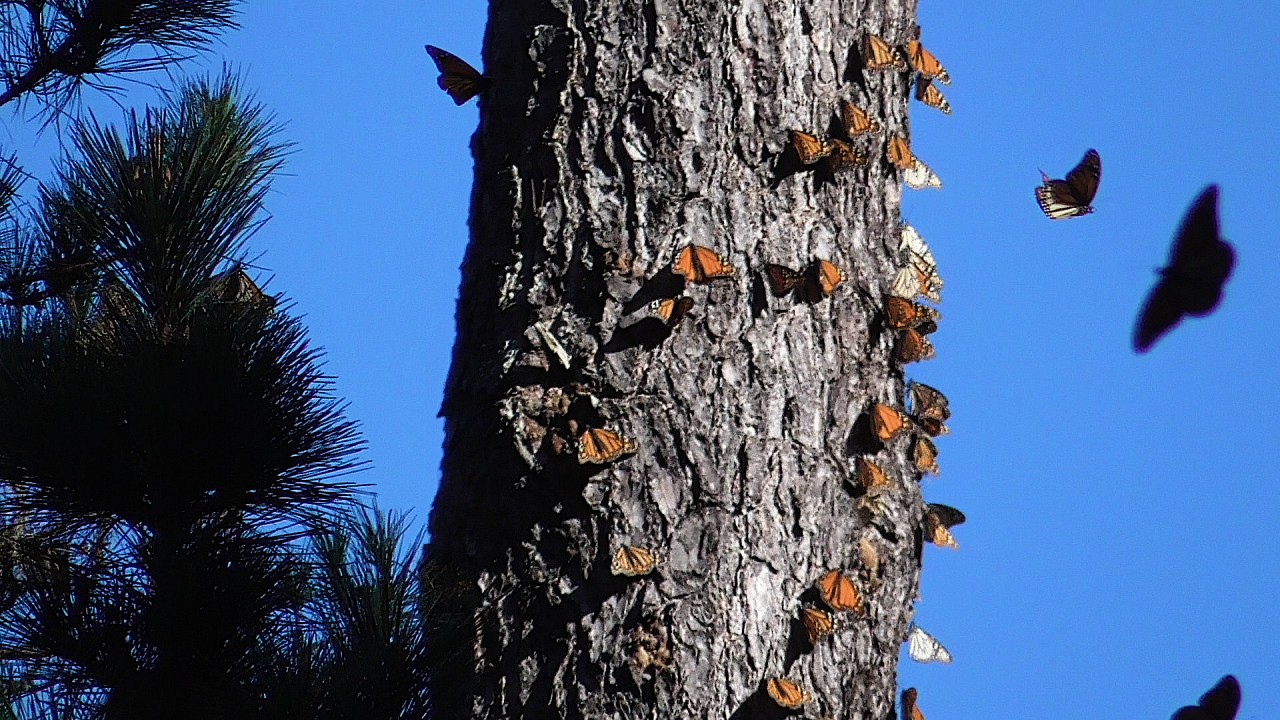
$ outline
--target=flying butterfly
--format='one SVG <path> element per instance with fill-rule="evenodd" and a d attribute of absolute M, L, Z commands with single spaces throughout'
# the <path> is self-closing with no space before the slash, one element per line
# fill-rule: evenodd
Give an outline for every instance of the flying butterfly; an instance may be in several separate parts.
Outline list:
<path fill-rule="evenodd" d="M 928 385 L 913 381 L 908 386 L 908 396 L 910 400 L 910 410 L 916 425 L 920 427 L 932 437 L 950 433 L 944 422 L 950 418 L 949 401 L 943 393 Z"/>
<path fill-rule="evenodd" d="M 656 556 L 649 550 L 645 548 L 632 546 L 623 546 L 614 554 L 610 567 L 612 574 L 616 576 L 621 575 L 631 577 L 646 575 L 654 570 L 658 562 Z"/>
<path fill-rule="evenodd" d="M 885 298 L 886 323 L 889 328 L 897 330 L 913 328 L 922 334 L 928 334 L 937 331 L 937 324 L 941 318 L 940 313 L 934 308 L 903 298 L 894 295 L 890 295 Z"/>
<path fill-rule="evenodd" d="M 861 612 L 862 606 L 861 598 L 855 586 L 851 580 L 838 570 L 831 570 L 822 576 L 815 584 L 824 603 L 833 610 L 839 612 Z"/>
<path fill-rule="evenodd" d="M 868 116 L 866 112 L 850 102 L 842 100 L 840 104 L 842 124 L 847 137 L 851 139 L 862 134 L 878 132 L 881 126 Z"/>
<path fill-rule="evenodd" d="M 704 283 L 714 279 L 732 276 L 735 272 L 733 267 L 725 262 L 718 254 L 708 248 L 694 244 L 689 244 L 682 248 L 672 266 L 672 272 L 686 277 L 690 282 L 699 283 Z"/>
<path fill-rule="evenodd" d="M 668 326 L 673 328 L 679 325 L 685 316 L 691 311 L 695 304 L 694 300 L 687 296 L 677 296 L 679 297 L 654 300 L 648 306 L 652 315 L 660 320 Z"/>
<path fill-rule="evenodd" d="M 906 56 L 912 68 L 921 76 L 930 80 L 935 79 L 946 85 L 951 85 L 951 78 L 939 60 L 917 40 L 907 42 L 906 48 Z"/>
<path fill-rule="evenodd" d="M 915 96 L 917 100 L 928 106 L 938 110 L 947 115 L 951 114 L 952 110 L 950 103 L 930 80 L 921 75 L 916 80 Z"/>
<path fill-rule="evenodd" d="M 1094 209 L 1091 205 L 1100 183 L 1101 165 L 1100 157 L 1096 150 L 1089 149 L 1080 162 L 1067 175 L 1063 180 L 1051 179 L 1041 170 L 1042 185 L 1035 189 L 1036 199 L 1043 213 L 1051 219 L 1057 220 L 1080 216 L 1092 213 Z"/>
<path fill-rule="evenodd" d="M 459 106 L 490 87 L 493 82 L 490 78 L 481 74 L 472 66 L 458 57 L 442 49 L 429 45 L 424 46 L 434 62 L 440 74 L 437 80 L 439 87 L 447 93 L 453 100 Z"/>
<path fill-rule="evenodd" d="M 855 460 L 855 476 L 859 486 L 868 491 L 888 487 L 892 484 L 885 472 L 879 465 L 872 461 L 858 456 Z"/>
<path fill-rule="evenodd" d="M 936 357 L 936 353 L 930 341 L 918 331 L 912 328 L 907 328 L 901 332 L 893 355 L 899 364 L 905 364 L 932 359 Z"/>
<path fill-rule="evenodd" d="M 797 709 L 812 700 L 812 696 L 792 681 L 784 678 L 772 678 L 767 681 L 766 685 L 767 693 L 773 701 L 783 708 L 791 710 Z"/>
<path fill-rule="evenodd" d="M 877 403 L 872 406 L 870 414 L 870 424 L 875 437 L 884 443 L 891 440 L 906 427 L 910 424 L 909 416 L 884 404 Z"/>
<path fill-rule="evenodd" d="M 821 139 L 816 136 L 800 131 L 792 131 L 791 136 L 792 144 L 802 164 L 811 165 L 833 153 L 834 147 L 829 141 Z"/>
<path fill-rule="evenodd" d="M 877 70 L 892 69 L 900 71 L 908 70 L 907 60 L 898 48 L 892 46 L 876 35 L 868 33 L 864 36 L 863 53 L 864 67 L 869 70 Z"/>
<path fill-rule="evenodd" d="M 930 663 L 934 662 L 948 664 L 952 662 L 952 655 L 933 637 L 913 622 L 908 638 L 908 648 L 910 657 L 914 660 L 921 663 Z"/>
<path fill-rule="evenodd" d="M 599 428 L 587 429 L 578 439 L 578 446 L 577 459 L 580 464 L 592 463 L 597 464 L 609 463 L 625 455 L 634 453 L 638 450 L 635 442 L 623 438 L 613 431 Z"/>
<path fill-rule="evenodd" d="M 936 446 L 929 437 L 922 435 L 916 435 L 912 447 L 912 454 L 913 460 L 918 470 L 925 474 L 937 476 L 941 473 L 937 460 L 938 451 Z"/>
<path fill-rule="evenodd" d="M 1234 267 L 1235 255 L 1233 246 L 1221 239 L 1217 209 L 1218 187 L 1211 184 L 1200 193 L 1185 216 L 1173 243 L 1168 265 L 1160 270 L 1161 278 L 1146 299 L 1134 331 L 1133 348 L 1140 353 L 1148 352 L 1158 339 L 1177 325 L 1184 315 L 1203 317 L 1212 312 L 1221 301 L 1224 286 Z"/>
<path fill-rule="evenodd" d="M 858 151 L 850 145 L 838 139 L 831 139 L 829 143 L 831 147 L 831 151 L 826 157 L 829 169 L 834 173 L 850 170 L 865 165 L 867 160 L 866 156 Z"/>
<path fill-rule="evenodd" d="M 1182 707 L 1174 713 L 1171 720 L 1234 720 L 1241 701 L 1241 689 L 1237 680 L 1231 675 L 1226 675 L 1200 698 L 1198 705 Z"/>
<path fill-rule="evenodd" d="M 918 694 L 916 689 L 913 687 L 904 690 L 901 695 L 902 715 L 902 720 L 925 720 L 924 716 L 917 704 Z"/>
<path fill-rule="evenodd" d="M 801 610 L 800 619 L 808 640 L 810 644 L 815 644 L 834 631 L 834 622 L 831 614 L 818 608 L 806 607 Z"/>

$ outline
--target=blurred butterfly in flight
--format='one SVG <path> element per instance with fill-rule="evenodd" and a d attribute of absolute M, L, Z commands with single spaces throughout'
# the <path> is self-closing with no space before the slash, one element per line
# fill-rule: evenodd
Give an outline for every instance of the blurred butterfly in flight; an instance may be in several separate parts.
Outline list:
<path fill-rule="evenodd" d="M 459 106 L 490 87 L 492 80 L 458 57 L 442 49 L 429 45 L 425 45 L 426 50 L 434 61 L 440 74 L 437 81 L 440 88 L 446 92 L 453 100 Z"/>
<path fill-rule="evenodd" d="M 1089 149 L 1080 162 L 1067 175 L 1064 180 L 1051 179 L 1041 170 L 1042 185 L 1035 189 L 1037 201 L 1043 213 L 1052 220 L 1060 220 L 1092 213 L 1095 209 L 1090 205 L 1096 194 L 1100 180 L 1101 168 L 1100 156 L 1095 149 Z"/>
<path fill-rule="evenodd" d="M 1241 701 L 1241 689 L 1237 680 L 1231 675 L 1226 675 L 1199 699 L 1199 705 L 1182 707 L 1173 714 L 1172 720 L 1234 720 Z"/>
<path fill-rule="evenodd" d="M 1160 270 L 1161 278 L 1146 300 L 1134 332 L 1133 345 L 1138 353 L 1146 353 L 1159 338 L 1178 324 L 1184 315 L 1203 317 L 1212 312 L 1220 302 L 1224 284 L 1231 274 L 1235 260 L 1234 248 L 1220 238 L 1217 208 L 1218 186 L 1210 185 L 1201 192 L 1184 218 L 1173 244 L 1168 265 Z"/>

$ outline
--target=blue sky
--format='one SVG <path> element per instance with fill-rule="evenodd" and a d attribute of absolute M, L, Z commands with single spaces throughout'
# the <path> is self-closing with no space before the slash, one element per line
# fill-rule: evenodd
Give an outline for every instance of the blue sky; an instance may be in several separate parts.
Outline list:
<path fill-rule="evenodd" d="M 918 620 L 957 657 L 949 667 L 901 663 L 902 686 L 915 685 L 929 719 L 1117 717 L 1163 719 L 1231 671 L 1245 686 L 1241 718 L 1274 717 L 1280 709 L 1275 653 L 1280 637 L 1273 600 L 1280 592 L 1270 532 L 1280 509 L 1276 475 L 1279 395 L 1275 387 L 1277 303 L 1270 278 L 1280 262 L 1274 226 L 1278 54 L 1279 6 L 1239 2 L 924 3 L 919 11 L 925 42 L 950 69 L 952 117 L 913 104 L 913 148 L 944 179 L 943 192 L 906 192 L 903 212 L 932 246 L 946 284 L 936 360 L 911 366 L 908 376 L 938 387 L 952 398 L 952 435 L 939 440 L 942 478 L 926 481 L 925 498 L 962 508 L 970 522 L 956 530 L 960 552 L 927 548 Z M 439 45 L 478 65 L 487 9 L 483 2 L 389 2 L 372 12 L 321 13 L 297 0 L 247 4 L 242 30 L 228 35 L 203 67 L 232 63 L 283 122 L 297 150 L 268 200 L 272 220 L 253 241 L 270 284 L 296 301 L 369 442 L 370 472 L 383 507 L 416 508 L 424 520 L 438 476 L 442 424 L 436 416 L 452 347 L 454 309 L 472 177 L 469 143 L 478 116 L 474 103 L 458 109 L 438 88 L 423 43 Z M 1237 247 L 1238 266 L 1216 315 L 1186 322 L 1140 358 L 1129 347 L 1134 318 L 1187 204 L 1209 181 L 1221 184 L 1223 232 Z M 1040 168 L 1060 178 L 1090 146 L 1102 153 L 1103 173 L 1094 216 L 1054 223 L 1041 216 L 1032 194 Z M 41 153 L 15 125 L 0 140 L 39 170 Z M 112 106 L 95 103 L 104 119 L 119 116 Z"/>

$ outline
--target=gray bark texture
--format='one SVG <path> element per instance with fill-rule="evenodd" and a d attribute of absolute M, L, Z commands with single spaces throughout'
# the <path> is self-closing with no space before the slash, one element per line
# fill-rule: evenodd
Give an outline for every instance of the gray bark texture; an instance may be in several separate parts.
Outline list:
<path fill-rule="evenodd" d="M 492 0 L 483 56 L 494 86 L 481 97 L 469 246 L 462 270 L 455 353 L 445 398 L 446 442 L 441 485 L 431 516 L 431 559 L 459 574 L 463 589 L 452 601 L 473 623 L 436 634 L 437 651 L 453 642 L 452 659 L 436 668 L 431 696 L 439 718 L 738 718 L 783 716 L 764 690 L 767 678 L 788 677 L 812 694 L 807 717 L 884 719 L 894 716 L 897 660 L 918 586 L 922 500 L 907 433 L 882 446 L 871 437 L 866 411 L 874 401 L 903 408 L 904 376 L 892 359 L 894 334 L 883 327 L 882 302 L 895 270 L 901 187 L 885 157 L 886 130 L 907 136 L 908 73 L 863 71 L 858 43 L 868 30 L 900 45 L 915 31 L 916 0 Z M 858 103 L 886 128 L 854 143 L 871 157 L 867 166 L 833 176 L 825 167 L 800 168 L 789 146 L 790 129 L 837 135 L 839 100 Z M 847 612 L 834 635 L 810 647 L 796 617 L 815 598 L 814 581 L 834 567 L 855 578 L 868 609 L 863 617 Z M 771 296 L 762 270 L 766 261 L 802 268 L 815 258 L 830 259 L 846 277 L 832 297 L 813 303 Z M 669 270 L 679 249 L 690 242 L 710 247 L 737 268 L 732 278 L 687 285 Z M 637 453 L 605 465 L 578 464 L 575 439 L 585 428 L 608 428 L 637 443 Z M 878 518 L 859 513 L 853 468 L 856 456 L 874 458 L 895 481 Z M 633 579 L 611 575 L 610 558 L 624 544 L 651 548 L 661 561 L 654 573 Z M 673 330 L 644 314 L 649 301 L 683 293 L 695 299 L 694 312 Z M 867 537 L 880 549 L 882 582 L 859 577 L 858 540 Z"/>

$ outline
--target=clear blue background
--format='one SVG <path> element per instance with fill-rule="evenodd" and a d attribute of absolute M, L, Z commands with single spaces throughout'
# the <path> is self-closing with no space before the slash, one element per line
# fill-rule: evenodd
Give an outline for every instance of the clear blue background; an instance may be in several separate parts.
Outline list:
<path fill-rule="evenodd" d="M 945 92 L 955 109 L 951 118 L 914 104 L 913 147 L 944 179 L 944 192 L 907 192 L 903 212 L 932 245 L 946 283 L 937 360 L 912 367 L 909 375 L 946 391 L 955 412 L 951 436 L 940 439 L 942 478 L 927 482 L 926 498 L 964 509 L 970 521 L 957 530 L 960 552 L 928 548 L 917 620 L 955 653 L 951 667 L 902 664 L 902 685 L 919 687 L 921 707 L 931 720 L 1115 717 L 1162 720 L 1231 671 L 1245 687 L 1241 719 L 1280 716 L 1280 628 L 1274 608 L 1280 585 L 1272 539 L 1280 497 L 1275 481 L 1277 302 L 1270 279 L 1280 265 L 1274 218 L 1276 186 L 1280 8 L 1272 3 L 1091 1 L 1062 4 L 922 0 L 923 38 L 956 80 Z M 388 2 L 366 12 L 317 10 L 314 2 L 249 3 L 241 24 L 203 64 L 212 71 L 229 61 L 282 121 L 297 150 L 268 201 L 273 219 L 254 240 L 274 290 L 295 299 L 369 442 L 370 481 L 384 507 L 416 508 L 424 520 L 436 485 L 442 436 L 437 412 L 451 353 L 454 309 L 472 177 L 469 141 L 478 116 L 474 103 L 458 108 L 438 89 L 423 43 L 439 45 L 478 65 L 487 9 L 483 2 Z M 1221 308 L 1208 320 L 1187 321 L 1144 357 L 1129 350 L 1133 320 L 1188 202 L 1207 182 L 1221 183 L 1223 228 L 1240 259 Z M 1041 168 L 1059 178 L 1090 146 L 1102 153 L 1103 178 L 1094 216 L 1054 223 L 1042 217 L 1031 194 Z M 2 140 L 39 172 L 42 151 L 14 124 Z M 103 118 L 119 117 L 112 105 L 94 102 Z"/>

